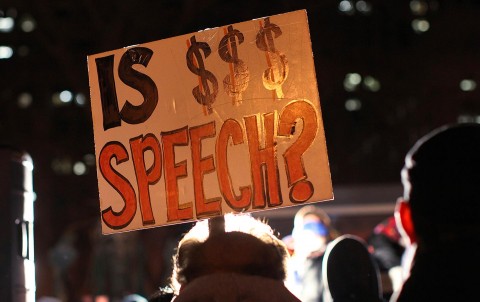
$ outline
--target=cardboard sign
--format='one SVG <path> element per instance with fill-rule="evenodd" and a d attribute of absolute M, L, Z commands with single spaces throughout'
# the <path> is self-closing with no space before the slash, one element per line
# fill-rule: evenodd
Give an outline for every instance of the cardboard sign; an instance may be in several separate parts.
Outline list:
<path fill-rule="evenodd" d="M 306 11 L 295 11 L 129 47 L 89 56 L 88 63 L 99 189 L 102 230 L 105 234 L 171 224 L 219 215 L 229 212 L 248 212 L 332 199 L 333 194 Z"/>

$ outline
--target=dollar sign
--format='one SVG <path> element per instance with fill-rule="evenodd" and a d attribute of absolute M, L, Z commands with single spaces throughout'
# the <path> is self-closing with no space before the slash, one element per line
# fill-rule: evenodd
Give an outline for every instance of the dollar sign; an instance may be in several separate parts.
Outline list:
<path fill-rule="evenodd" d="M 268 17 L 264 19 L 264 25 L 260 24 L 260 29 L 256 36 L 256 45 L 260 50 L 265 51 L 267 62 L 269 68 L 264 71 L 262 78 L 264 87 L 269 90 L 275 90 L 277 97 L 281 98 L 285 97 L 282 90 L 282 85 L 285 81 L 288 75 L 289 70 L 288 61 L 285 54 L 276 49 L 274 40 L 283 34 L 279 26 L 270 22 L 270 18 Z"/>
<path fill-rule="evenodd" d="M 242 33 L 234 28 L 230 25 L 224 35 L 219 44 L 218 53 L 221 59 L 230 64 L 230 74 L 225 76 L 223 83 L 224 89 L 227 94 L 228 95 L 233 98 L 233 103 L 238 106 L 241 103 L 242 93 L 247 89 L 250 76 L 248 68 L 242 60 L 238 58 L 237 41 L 238 38 L 238 44 L 244 43 L 244 37 Z"/>
<path fill-rule="evenodd" d="M 195 36 L 193 36 L 189 39 L 191 44 L 188 49 L 186 55 L 187 66 L 190 71 L 199 76 L 199 85 L 192 89 L 192 93 L 198 103 L 205 106 L 209 114 L 213 112 L 212 105 L 214 103 L 218 90 L 218 83 L 216 77 L 210 71 L 206 70 L 200 50 L 202 50 L 206 59 L 211 54 L 211 50 L 208 44 L 204 42 L 197 42 Z M 209 84 L 209 82 L 211 83 L 211 89 Z"/>

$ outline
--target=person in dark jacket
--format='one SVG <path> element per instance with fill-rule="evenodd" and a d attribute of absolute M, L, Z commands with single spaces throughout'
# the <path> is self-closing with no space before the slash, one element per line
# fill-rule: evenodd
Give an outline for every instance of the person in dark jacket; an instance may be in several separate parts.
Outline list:
<path fill-rule="evenodd" d="M 479 255 L 480 237 L 480 124 L 469 124 L 448 125 L 435 130 L 419 140 L 407 154 L 404 167 L 401 174 L 404 187 L 404 197 L 397 203 L 396 216 L 402 234 L 407 242 L 407 248 L 413 256 L 407 268 L 409 275 L 401 289 L 393 295 L 391 301 L 403 302 L 428 301 L 479 301 L 478 280 L 477 276 L 480 269 L 480 259 Z"/>
<path fill-rule="evenodd" d="M 380 272 L 383 276 L 385 283 L 389 285 L 384 288 L 384 293 L 387 298 L 391 296 L 392 292 L 398 290 L 403 282 L 403 271 L 401 266 L 403 254 L 405 250 L 405 245 L 401 235 L 396 224 L 395 218 L 393 214 L 376 225 L 369 236 L 367 240 L 370 252 L 371 252 L 378 266 Z"/>

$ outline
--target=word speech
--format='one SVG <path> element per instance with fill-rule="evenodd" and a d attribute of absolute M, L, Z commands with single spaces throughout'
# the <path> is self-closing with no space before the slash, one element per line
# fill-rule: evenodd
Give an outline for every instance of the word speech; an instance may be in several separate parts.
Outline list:
<path fill-rule="evenodd" d="M 333 193 L 306 11 L 295 11 L 286 14 L 276 15 L 88 56 L 88 64 L 102 227 L 102 232 L 106 234 L 148 228 L 221 215 L 228 212 L 249 212 L 333 199 Z"/>

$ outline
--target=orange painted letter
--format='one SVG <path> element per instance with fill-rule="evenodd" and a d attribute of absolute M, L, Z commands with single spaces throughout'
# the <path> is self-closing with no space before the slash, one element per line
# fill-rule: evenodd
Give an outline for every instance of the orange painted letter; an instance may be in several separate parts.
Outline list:
<path fill-rule="evenodd" d="M 237 211 L 247 210 L 250 205 L 252 195 L 250 186 L 240 187 L 240 196 L 236 196 L 233 190 L 231 177 L 228 168 L 227 148 L 230 136 L 234 145 L 244 143 L 242 129 L 239 123 L 233 119 L 228 119 L 223 124 L 217 139 L 216 148 L 217 170 L 217 176 L 221 192 L 227 204 L 233 209 Z"/>
<path fill-rule="evenodd" d="M 276 143 L 274 139 L 275 133 L 275 113 L 263 114 L 264 129 L 264 133 L 259 133 L 258 128 L 256 115 L 252 116 L 244 117 L 246 128 L 250 156 L 252 177 L 253 181 L 254 193 L 253 208 L 264 208 L 266 200 L 270 206 L 276 206 L 282 204 L 282 199 L 280 189 L 278 166 L 277 165 Z M 264 142 L 262 148 L 260 144 L 262 137 Z"/>
<path fill-rule="evenodd" d="M 190 202 L 182 204 L 179 203 L 179 192 L 177 179 L 187 177 L 187 165 L 185 160 L 177 164 L 175 161 L 175 146 L 188 146 L 188 136 L 187 127 L 185 127 L 169 132 L 162 132 L 162 142 L 164 150 L 164 172 L 167 208 L 167 220 L 169 221 L 193 219 L 192 203 Z"/>
<path fill-rule="evenodd" d="M 118 142 L 110 142 L 104 146 L 99 155 L 99 166 L 101 174 L 105 179 L 121 196 L 124 202 L 124 207 L 118 212 L 114 211 L 111 206 L 102 211 L 102 218 L 105 224 L 109 227 L 116 230 L 124 228 L 130 224 L 134 217 L 136 212 L 136 198 L 135 193 L 129 181 L 122 175 L 118 171 L 114 170 L 111 164 L 111 160 L 115 158 L 117 166 L 122 163 L 128 161 L 128 153 L 122 144 Z"/>
<path fill-rule="evenodd" d="M 148 134 L 143 137 L 137 137 L 130 140 L 130 145 L 137 181 L 140 207 L 142 216 L 143 225 L 154 224 L 155 220 L 153 215 L 150 196 L 149 185 L 152 185 L 158 182 L 161 176 L 162 163 L 161 158 L 161 154 L 159 142 L 153 134 Z M 145 168 L 145 159 L 144 155 L 147 150 L 153 152 L 153 163 L 149 169 Z"/>
<path fill-rule="evenodd" d="M 205 193 L 203 183 L 204 175 L 215 171 L 213 155 L 210 155 L 206 157 L 202 157 L 202 140 L 205 138 L 211 138 L 215 137 L 215 122 L 210 122 L 210 123 L 191 128 L 189 129 L 191 143 L 192 161 L 194 188 L 196 215 L 197 218 L 204 216 L 211 216 L 215 214 L 221 214 L 221 199 L 220 197 L 205 199 Z"/>

